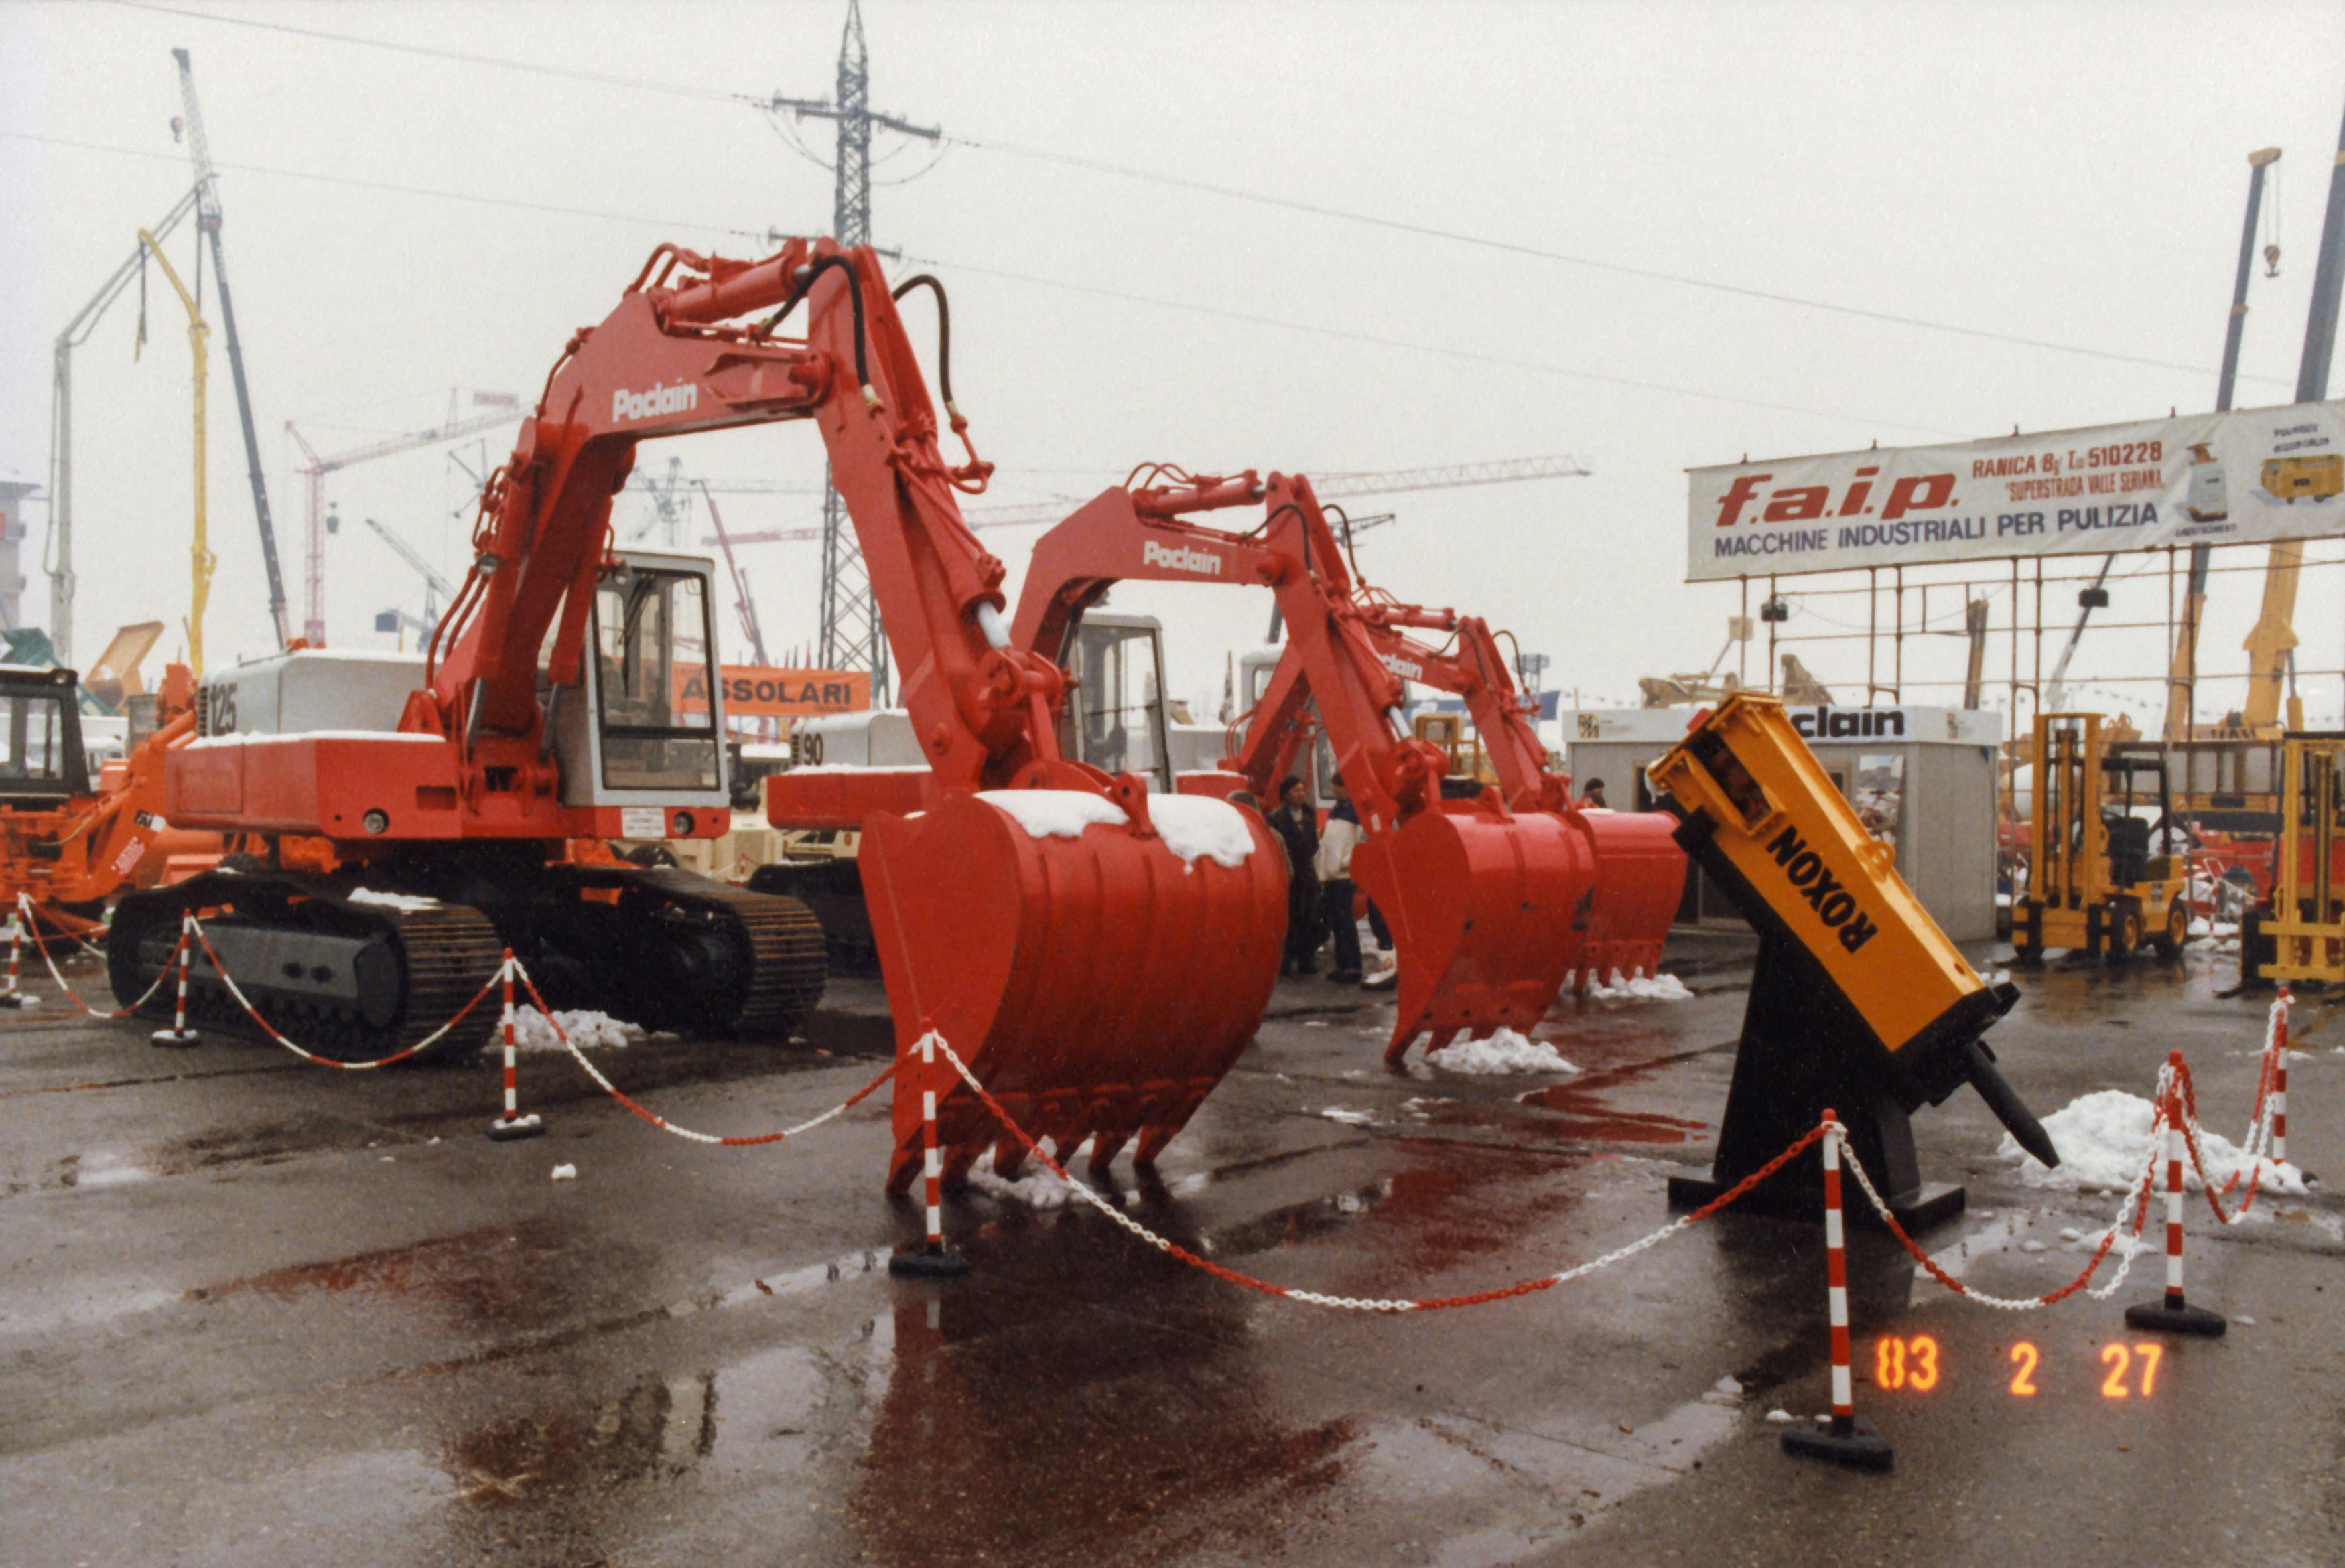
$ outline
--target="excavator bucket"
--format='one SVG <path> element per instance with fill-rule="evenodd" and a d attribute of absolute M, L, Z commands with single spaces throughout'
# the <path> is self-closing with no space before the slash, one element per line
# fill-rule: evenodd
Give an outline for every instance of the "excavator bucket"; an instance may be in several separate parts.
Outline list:
<path fill-rule="evenodd" d="M 1578 986 L 1604 982 L 1612 973 L 1655 975 L 1668 931 L 1682 901 L 1688 857 L 1673 838 L 1676 820 L 1667 813 L 1619 813 L 1590 811 L 1576 814 L 1590 841 L 1594 858 L 1595 891 L 1572 979 Z"/>
<path fill-rule="evenodd" d="M 860 856 L 863 884 L 898 1036 L 890 1191 L 903 1191 L 921 1167 L 923 1087 L 938 1092 L 938 1136 L 947 1185 L 957 1185 L 988 1146 L 1001 1174 L 1014 1174 L 1024 1151 L 944 1062 L 924 1076 L 916 1044 L 933 1026 L 1014 1120 L 1068 1158 L 1088 1138 L 1093 1168 L 1102 1168 L 1129 1142 L 1135 1165 L 1151 1164 L 1251 1041 L 1274 986 L 1286 926 L 1286 863 L 1261 817 L 1215 798 L 1126 794 L 1127 810 L 1100 795 L 1069 790 L 1013 790 L 950 797 L 936 810 L 907 818 L 878 812 L 868 819 Z"/>
<path fill-rule="evenodd" d="M 1546 1014 L 1579 953 L 1595 887 L 1590 839 L 1559 814 L 1539 813 L 1513 815 L 1487 797 L 1421 813 L 1395 831 L 1363 838 L 1353 856 L 1354 877 L 1376 902 L 1394 934 L 1398 960 L 1397 1019 L 1385 1058 L 1397 1062 L 1416 1035 L 1430 1035 L 1428 1049 L 1437 1049 L 1461 1032 L 1482 1038 L 1502 1027 L 1526 1030 Z"/>

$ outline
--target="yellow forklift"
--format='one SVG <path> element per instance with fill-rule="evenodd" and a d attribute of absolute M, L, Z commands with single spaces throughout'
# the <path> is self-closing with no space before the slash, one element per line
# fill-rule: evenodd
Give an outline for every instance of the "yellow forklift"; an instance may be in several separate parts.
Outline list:
<path fill-rule="evenodd" d="M 2188 831 L 2173 814 L 2167 764 L 2161 754 L 2117 753 L 2105 746 L 2102 714 L 2050 712 L 2035 717 L 2031 754 L 2034 775 L 2026 890 L 2014 915 L 2012 936 L 2018 963 L 2035 965 L 2050 948 L 2086 953 L 2117 966 L 2130 960 L 2147 942 L 2164 960 L 2178 958 L 2188 936 L 2187 856 L 2171 853 L 2173 840 Z"/>
<path fill-rule="evenodd" d="M 2290 734 L 2281 743 L 2280 824 L 2276 844 L 2271 898 L 2269 908 L 2251 911 L 2242 923 L 2240 976 L 2243 984 L 2259 985 L 2279 981 L 2345 985 L 2345 895 L 2337 875 L 2336 849 L 2345 839 L 2345 733 Z"/>

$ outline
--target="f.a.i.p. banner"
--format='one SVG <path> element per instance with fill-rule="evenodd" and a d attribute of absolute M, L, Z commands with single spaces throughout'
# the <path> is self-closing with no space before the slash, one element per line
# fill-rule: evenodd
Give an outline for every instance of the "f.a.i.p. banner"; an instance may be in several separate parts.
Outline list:
<path fill-rule="evenodd" d="M 1689 582 L 2063 553 L 2096 553 L 2180 544 L 2244 542 L 2345 534 L 2345 400 L 2188 416 L 1942 446 L 1881 449 L 1690 470 Z"/>

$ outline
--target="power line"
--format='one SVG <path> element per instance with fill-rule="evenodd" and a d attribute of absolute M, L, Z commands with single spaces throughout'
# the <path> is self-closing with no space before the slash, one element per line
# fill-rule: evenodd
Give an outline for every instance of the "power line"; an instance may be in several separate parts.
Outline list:
<path fill-rule="evenodd" d="M 1955 440 L 1969 439 L 1959 431 L 1842 410 L 1782 403 L 1671 384 L 1613 376 L 1542 362 L 1267 316 L 909 254 L 908 261 L 1018 283 L 1335 339 L 1662 394 L 1849 422 L 1860 427 L 1907 431 Z M 628 223 L 668 230 L 705 230 L 766 241 L 767 233 L 735 227 L 592 209 L 249 164 L 218 163 L 218 169 L 489 206 Z M 177 163 L 176 157 L 145 149 L 0 129 L 1 138 Z"/>
<path fill-rule="evenodd" d="M 1869 309 L 1588 257 L 1512 241 L 1123 165 L 1096 158 L 954 135 L 946 139 L 977 149 L 1091 171 L 1418 237 L 1782 305 L 1995 342 L 2165 369 L 2212 375 L 2208 367 L 2143 357 Z"/>
<path fill-rule="evenodd" d="M 2213 373 L 2209 368 L 1850 305 L 1586 256 L 1091 157 L 991 139 L 953 135 L 939 141 L 1032 160 L 1502 253 L 1858 319 L 2125 364 L 2203 375 Z M 137 0 L 110 0 L 125 7 L 448 61 L 708 101 L 736 102 L 768 111 L 775 106 L 767 96 L 401 43 Z M 2270 385 L 2287 384 L 2277 377 L 2247 377 Z"/>
<path fill-rule="evenodd" d="M 375 48 L 453 63 L 474 65 L 709 101 L 733 101 L 741 96 L 722 89 L 662 82 L 529 61 L 475 55 L 458 51 L 229 15 L 203 10 L 153 3 L 149 0 L 110 0 L 123 7 L 272 33 Z"/>
<path fill-rule="evenodd" d="M 1775 411 L 1847 421 L 1861 426 L 1908 431 L 1958 440 L 1973 438 L 1944 428 L 1882 419 L 1874 415 L 1775 402 L 1671 384 L 1616 376 L 1440 344 L 1396 338 L 1145 295 L 908 253 L 904 259 L 916 264 L 1130 303 L 1284 329 L 1312 336 L 1402 349 L 1579 380 Z"/>
<path fill-rule="evenodd" d="M 267 166 L 218 161 L 212 166 L 217 169 L 538 212 L 644 225 L 668 230 L 712 231 L 764 241 L 766 231 L 690 220 L 656 217 L 396 183 L 344 175 L 327 175 Z M 179 157 L 140 148 L 18 131 L 0 130 L 0 139 L 17 140 L 178 164 Z"/>

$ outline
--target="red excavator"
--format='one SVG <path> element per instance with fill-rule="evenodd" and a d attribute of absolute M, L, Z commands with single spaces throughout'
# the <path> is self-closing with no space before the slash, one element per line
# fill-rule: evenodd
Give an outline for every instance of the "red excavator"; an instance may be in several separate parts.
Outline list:
<path fill-rule="evenodd" d="M 889 776 L 887 798 L 856 802 L 868 835 L 862 871 L 901 1051 L 933 1026 L 1024 1125 L 1103 1164 L 1129 1141 L 1146 1160 L 1180 1128 L 1247 1041 L 1271 987 L 1284 929 L 1283 875 L 1266 829 L 1221 801 L 1149 802 L 1143 784 L 1061 759 L 1051 717 L 1063 681 L 1054 665 L 1010 645 L 1000 585 L 1005 571 L 962 523 L 954 492 L 982 489 L 990 465 L 951 462 L 896 301 L 924 287 L 937 298 L 943 410 L 967 451 L 966 423 L 952 404 L 944 289 L 925 275 L 890 291 L 873 251 L 797 239 L 754 264 L 658 248 L 607 319 L 572 337 L 513 454 L 484 491 L 472 571 L 428 647 L 424 688 L 407 693 L 393 727 L 260 733 L 242 709 L 173 756 L 166 783 L 173 821 L 239 833 L 264 847 L 252 864 L 124 901 L 109 946 L 117 994 L 137 995 L 165 962 L 181 909 L 204 908 L 214 948 L 272 1024 L 350 1055 L 379 1055 L 439 1026 L 513 947 L 558 1006 L 600 1006 L 653 1026 L 780 1033 L 816 1002 L 823 979 L 822 936 L 802 905 L 667 869 L 573 863 L 567 840 L 714 836 L 729 824 L 708 561 L 614 551 L 611 503 L 644 440 L 804 418 L 817 423 L 866 561 L 929 773 Z M 898 1078 L 892 1186 L 907 1184 L 919 1159 L 922 1087 L 937 1088 L 947 1168 L 955 1175 L 1003 1134 L 959 1085 L 917 1074 Z M 223 986 L 199 964 L 190 1004 L 208 1021 L 228 1022 Z"/>
<path fill-rule="evenodd" d="M 1025 582 L 1014 635 L 1020 646 L 1055 659 L 1082 612 L 1120 579 L 1194 582 L 1270 587 L 1288 628 L 1289 644 L 1223 778 L 1188 783 L 1251 787 L 1263 798 L 1293 764 L 1315 706 L 1367 835 L 1354 856 L 1355 876 L 1391 924 L 1399 957 L 1398 1017 L 1386 1055 L 1396 1060 L 1420 1034 L 1436 1049 L 1460 1032 L 1482 1037 L 1503 1027 L 1528 1028 L 1546 1013 L 1568 973 L 1625 959 L 1650 967 L 1685 875 L 1668 821 L 1570 808 L 1568 779 L 1545 771 L 1545 754 L 1483 623 L 1401 605 L 1361 585 L 1307 481 L 1294 476 L 1202 478 L 1160 469 L 1173 483 L 1107 491 L 1038 541 Z M 1469 697 L 1508 785 L 1463 802 L 1443 799 L 1446 754 L 1411 734 L 1401 714 L 1401 676 L 1447 684 Z M 1455 660 L 1416 647 L 1397 627 L 1466 626 L 1463 649 Z M 1203 527 L 1183 514 L 1261 504 L 1265 521 L 1244 534 Z"/>

